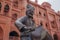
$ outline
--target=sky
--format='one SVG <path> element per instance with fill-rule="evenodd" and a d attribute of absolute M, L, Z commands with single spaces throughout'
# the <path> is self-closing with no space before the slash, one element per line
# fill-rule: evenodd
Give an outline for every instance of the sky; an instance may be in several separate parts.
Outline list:
<path fill-rule="evenodd" d="M 43 2 L 47 2 L 51 4 L 52 10 L 53 8 L 56 12 L 59 11 L 60 11 L 60 0 L 38 0 L 38 4 L 40 4 L 40 6 Z M 36 0 L 32 0 L 30 1 L 34 1 Z"/>

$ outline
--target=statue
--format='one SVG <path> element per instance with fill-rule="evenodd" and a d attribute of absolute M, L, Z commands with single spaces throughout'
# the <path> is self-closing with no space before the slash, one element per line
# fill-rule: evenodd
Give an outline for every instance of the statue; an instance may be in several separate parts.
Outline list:
<path fill-rule="evenodd" d="M 33 37 L 36 37 L 37 38 L 38 37 L 38 39 L 35 39 L 35 40 L 45 40 L 44 38 L 46 38 L 46 40 L 52 40 L 52 38 L 48 33 L 42 26 L 39 25 L 39 27 L 36 28 L 34 20 L 33 21 L 34 7 L 31 6 L 31 5 L 29 5 L 29 4 L 27 5 L 26 16 L 23 16 L 23 17 L 19 18 L 15 22 L 16 27 L 18 27 L 18 29 L 20 30 L 21 33 L 21 40 L 34 40 L 34 38 Z M 47 38 L 46 37 L 47 37 Z"/>
<path fill-rule="evenodd" d="M 18 18 L 15 22 L 16 28 L 17 26 L 21 33 L 22 32 L 26 32 L 28 30 L 34 29 L 32 28 L 35 26 L 33 18 L 34 11 L 34 7 L 30 6 L 32 5 L 27 5 L 26 16 L 24 16 L 20 18 Z"/>
<path fill-rule="evenodd" d="M 30 32 L 35 30 L 35 24 L 33 18 L 34 11 L 34 7 L 32 7 L 32 6 L 28 4 L 27 7 L 26 14 L 27 15 L 20 18 L 18 18 L 15 22 L 16 27 L 20 30 L 21 34 L 22 39 L 21 37 L 21 40 L 23 40 L 30 40 L 31 38 L 30 34 L 31 36 Z M 22 36 L 26 36 L 25 37 L 25 39 L 24 38 L 24 37 L 22 37 Z M 28 38 L 27 36 L 29 36 L 29 39 Z M 26 39 L 26 37 L 27 37 L 27 38 Z"/>

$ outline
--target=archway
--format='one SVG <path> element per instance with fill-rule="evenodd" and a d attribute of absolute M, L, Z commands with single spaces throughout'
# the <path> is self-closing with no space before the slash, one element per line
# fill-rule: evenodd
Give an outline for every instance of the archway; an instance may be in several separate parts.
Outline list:
<path fill-rule="evenodd" d="M 54 40 L 58 40 L 58 38 L 57 34 L 55 34 L 53 35 L 54 39 Z"/>
<path fill-rule="evenodd" d="M 7 3 L 4 7 L 4 14 L 5 16 L 9 14 L 8 13 L 10 8 L 8 4 Z"/>
<path fill-rule="evenodd" d="M 1 27 L 0 28 L 0 40 L 3 40 L 3 31 Z"/>
<path fill-rule="evenodd" d="M 11 32 L 10 32 L 9 36 L 9 40 L 20 40 L 18 39 L 19 37 L 19 36 L 17 32 L 13 31 Z"/>
<path fill-rule="evenodd" d="M 1 12 L 2 5 L 0 1 L 0 10 Z"/>

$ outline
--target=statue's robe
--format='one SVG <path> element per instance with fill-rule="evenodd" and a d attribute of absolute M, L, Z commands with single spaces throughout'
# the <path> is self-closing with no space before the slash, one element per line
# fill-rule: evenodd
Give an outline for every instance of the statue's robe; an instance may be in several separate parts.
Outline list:
<path fill-rule="evenodd" d="M 32 28 L 35 27 L 35 24 L 34 21 L 30 18 L 28 16 L 23 16 L 23 17 L 19 18 L 15 21 L 15 25 L 20 31 L 21 32 L 21 35 L 20 35 L 22 40 L 28 40 L 29 39 L 30 40 L 31 39 L 32 40 L 31 38 L 31 34 L 30 33 L 25 33 L 25 31 L 29 31 L 24 29 L 24 27 L 30 27 Z M 28 38 L 27 36 L 29 36 Z M 27 37 L 27 38 L 26 37 Z"/>
<path fill-rule="evenodd" d="M 23 17 L 17 19 L 15 22 L 16 27 L 21 31 L 26 31 L 22 28 L 25 27 L 31 27 L 31 28 L 35 27 L 35 24 L 33 20 L 27 16 L 23 16 Z"/>
<path fill-rule="evenodd" d="M 31 33 L 33 40 L 53 40 L 51 35 L 41 26 L 40 26 L 35 29 L 36 30 Z"/>

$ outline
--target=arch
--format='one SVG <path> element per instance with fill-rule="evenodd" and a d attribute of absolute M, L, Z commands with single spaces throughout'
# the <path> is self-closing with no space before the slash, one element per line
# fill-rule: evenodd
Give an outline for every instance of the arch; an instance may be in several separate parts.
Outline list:
<path fill-rule="evenodd" d="M 58 38 L 57 34 L 54 34 L 53 36 L 54 40 L 58 40 Z"/>
<path fill-rule="evenodd" d="M 13 14 L 12 15 L 12 19 L 15 19 L 16 21 L 17 17 L 17 13 Z"/>
<path fill-rule="evenodd" d="M 7 3 L 4 8 L 4 12 L 8 12 L 9 10 L 9 5 Z"/>
<path fill-rule="evenodd" d="M 3 30 L 0 26 L 0 40 L 3 40 Z"/>
<path fill-rule="evenodd" d="M 19 36 L 17 32 L 13 31 L 9 33 L 9 39 L 12 40 L 18 40 Z"/>
<path fill-rule="evenodd" d="M 43 26 L 43 22 L 41 20 L 40 25 L 41 26 Z"/>
<path fill-rule="evenodd" d="M 2 7 L 1 1 L 0 4 L 0 11 Z"/>
<path fill-rule="evenodd" d="M 39 12 L 39 15 L 41 15 L 41 12 Z"/>
<path fill-rule="evenodd" d="M 17 36 L 18 37 L 19 36 L 17 32 L 13 31 L 11 32 L 10 32 L 9 36 Z"/>
<path fill-rule="evenodd" d="M 45 12 L 44 14 L 43 14 L 45 18 L 46 16 Z"/>
<path fill-rule="evenodd" d="M 7 15 L 7 12 L 9 12 L 9 8 L 10 9 L 8 4 L 6 4 L 4 8 L 4 13 L 5 11 L 4 15 Z"/>
<path fill-rule="evenodd" d="M 17 0 L 13 0 L 13 5 L 14 7 L 18 7 L 18 1 Z"/>

